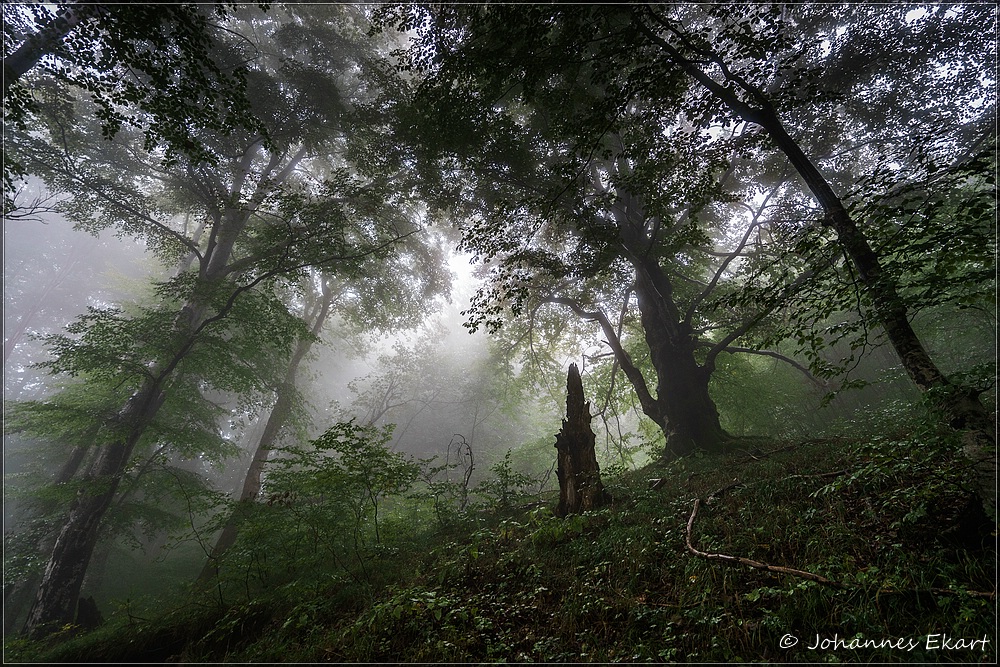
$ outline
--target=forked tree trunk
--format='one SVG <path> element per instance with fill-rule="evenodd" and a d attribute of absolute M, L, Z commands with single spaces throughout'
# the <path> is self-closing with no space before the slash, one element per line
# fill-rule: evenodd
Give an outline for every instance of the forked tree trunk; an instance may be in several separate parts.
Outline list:
<path fill-rule="evenodd" d="M 621 186 L 614 189 L 616 202 L 611 209 L 618 229 L 620 250 L 635 270 L 634 288 L 644 337 L 650 353 L 650 362 L 656 374 L 656 395 L 650 391 L 643 373 L 638 369 L 622 346 L 619 334 L 604 316 L 597 314 L 583 314 L 599 321 L 621 367 L 635 390 L 643 412 L 659 426 L 665 437 L 664 456 L 669 459 L 690 454 L 698 449 L 719 453 L 732 438 L 721 426 L 719 414 L 708 390 L 713 364 L 699 365 L 695 355 L 697 340 L 689 319 L 677 306 L 670 278 L 648 250 L 655 239 L 647 229 L 649 222 L 644 202 L 627 187 Z M 619 159 L 617 167 L 630 174 L 631 166 Z M 597 181 L 594 188 L 600 191 L 603 186 Z"/>
<path fill-rule="evenodd" d="M 561 517 L 597 508 L 611 502 L 610 494 L 603 487 L 595 451 L 596 436 L 591 427 L 590 405 L 585 400 L 581 377 L 576 364 L 570 364 L 567 382 L 567 413 L 560 432 L 556 435 L 557 463 L 557 475 L 560 486 L 560 500 L 555 514 Z"/>

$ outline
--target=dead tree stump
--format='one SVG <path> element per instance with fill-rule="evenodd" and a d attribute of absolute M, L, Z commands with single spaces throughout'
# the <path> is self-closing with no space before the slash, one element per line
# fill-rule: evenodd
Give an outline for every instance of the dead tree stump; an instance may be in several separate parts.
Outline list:
<path fill-rule="evenodd" d="M 86 598 L 80 597 L 78 600 L 78 611 L 75 623 L 85 630 L 91 630 L 95 629 L 104 623 L 103 616 L 97 606 L 93 595 Z"/>
<path fill-rule="evenodd" d="M 590 405 L 585 400 L 581 377 L 576 364 L 570 364 L 567 382 L 567 410 L 561 431 L 556 435 L 557 463 L 557 475 L 560 486 L 560 499 L 556 514 L 561 517 L 599 507 L 612 501 L 609 493 L 604 489 L 595 452 L 596 437 L 591 427 Z"/>

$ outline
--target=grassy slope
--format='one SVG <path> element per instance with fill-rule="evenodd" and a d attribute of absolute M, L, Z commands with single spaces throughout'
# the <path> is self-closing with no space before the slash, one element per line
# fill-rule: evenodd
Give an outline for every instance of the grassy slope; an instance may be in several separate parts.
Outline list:
<path fill-rule="evenodd" d="M 100 630 L 57 645 L 40 654 L 37 646 L 7 643 L 7 656 L 54 661 L 235 661 L 239 662 L 532 661 L 695 661 L 994 662 L 996 657 L 996 601 L 929 589 L 995 591 L 996 535 L 962 526 L 961 520 L 967 499 L 957 461 L 912 439 L 868 445 L 831 441 L 764 447 L 768 455 L 740 452 L 724 458 L 703 457 L 652 467 L 609 483 L 615 505 L 588 515 L 558 521 L 545 507 L 470 516 L 446 530 L 428 529 L 385 551 L 375 581 L 299 591 L 292 584 L 227 610 L 189 604 L 149 623 L 113 621 Z M 698 558 L 685 551 L 685 531 L 694 500 L 723 490 L 699 512 L 692 534 L 696 548 L 813 572 L 848 585 L 845 591 L 785 575 Z M 990 640 L 971 649 L 927 648 L 927 635 L 940 633 L 956 638 Z M 860 638 L 897 641 L 897 648 L 850 648 L 850 640 Z M 834 648 L 810 650 L 817 637 L 844 640 Z M 785 634 L 799 639 L 795 647 L 781 647 Z M 649 489 L 648 478 L 665 480 L 657 490 Z"/>

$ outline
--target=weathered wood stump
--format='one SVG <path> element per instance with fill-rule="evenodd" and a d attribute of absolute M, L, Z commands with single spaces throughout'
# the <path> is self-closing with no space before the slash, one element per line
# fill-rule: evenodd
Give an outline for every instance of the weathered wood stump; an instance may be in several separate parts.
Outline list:
<path fill-rule="evenodd" d="M 561 431 L 556 435 L 557 463 L 557 475 L 560 486 L 560 499 L 556 514 L 561 517 L 599 507 L 611 502 L 611 496 L 603 487 L 595 451 L 596 436 L 591 427 L 590 405 L 585 400 L 581 377 L 576 364 L 570 364 L 567 382 L 567 410 Z"/>

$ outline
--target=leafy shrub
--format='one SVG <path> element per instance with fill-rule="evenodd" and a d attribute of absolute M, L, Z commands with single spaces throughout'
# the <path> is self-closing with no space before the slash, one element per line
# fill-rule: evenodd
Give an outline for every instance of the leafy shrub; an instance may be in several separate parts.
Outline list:
<path fill-rule="evenodd" d="M 490 469 L 491 474 L 489 478 L 481 483 L 475 488 L 474 493 L 484 499 L 486 506 L 495 510 L 508 510 L 512 508 L 516 499 L 524 493 L 527 487 L 538 482 L 530 476 L 514 470 L 511 463 L 512 450 L 508 449 L 503 460 L 493 465 Z"/>
<path fill-rule="evenodd" d="M 392 426 L 379 428 L 359 425 L 351 421 L 336 424 L 305 447 L 291 446 L 277 450 L 278 456 L 268 464 L 264 500 L 246 511 L 239 539 L 227 555 L 228 568 L 250 594 L 248 582 L 270 583 L 271 577 L 321 577 L 319 573 L 330 572 L 330 564 L 354 576 L 369 579 L 368 559 L 392 553 L 383 543 L 385 537 L 380 527 L 380 513 L 388 500 L 403 495 L 417 479 L 419 467 L 415 462 L 386 448 L 392 434 Z"/>

